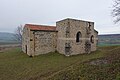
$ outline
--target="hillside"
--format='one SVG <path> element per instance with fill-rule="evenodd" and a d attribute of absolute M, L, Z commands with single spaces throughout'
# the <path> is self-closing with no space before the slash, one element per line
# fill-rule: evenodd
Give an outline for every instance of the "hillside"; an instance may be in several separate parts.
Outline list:
<path fill-rule="evenodd" d="M 9 44 L 18 43 L 15 39 L 15 37 L 13 33 L 1 32 L 0 33 L 0 44 Z"/>
<path fill-rule="evenodd" d="M 120 45 L 119 47 L 115 46 L 117 47 L 113 46 L 115 47 L 110 46 L 112 47 L 102 47 L 98 49 L 101 50 L 101 54 L 104 53 L 104 56 L 100 58 L 94 59 L 92 59 L 87 61 L 81 62 L 83 63 L 78 62 L 66 69 L 50 77 L 49 79 L 51 80 L 55 79 L 54 80 L 58 79 L 56 80 L 120 80 Z"/>
<path fill-rule="evenodd" d="M 12 33 L 0 32 L 0 41 L 2 42 L 6 41 L 6 42 L 8 41 L 12 41 L 16 38 L 14 38 L 14 34 Z"/>
<path fill-rule="evenodd" d="M 98 45 L 120 45 L 120 34 L 110 34 L 106 35 L 100 35 L 98 36 L 99 40 L 98 41 Z"/>
<path fill-rule="evenodd" d="M 5 51 L 2 53 L 0 53 L 0 80 L 120 80 L 120 46 L 107 46 L 105 47 L 99 47 L 97 51 L 93 52 L 90 54 L 79 55 L 67 57 L 63 55 L 56 53 L 51 53 L 44 55 L 40 55 L 32 58 L 27 56 L 27 55 L 22 52 L 21 51 L 19 48 L 15 49 L 10 49 L 12 50 Z"/>

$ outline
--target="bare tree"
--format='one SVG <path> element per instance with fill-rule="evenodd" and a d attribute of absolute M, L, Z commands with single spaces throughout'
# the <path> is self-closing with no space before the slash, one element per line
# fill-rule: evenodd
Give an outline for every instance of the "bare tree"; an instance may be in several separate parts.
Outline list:
<path fill-rule="evenodd" d="M 22 25 L 21 25 L 17 27 L 15 31 L 15 40 L 19 41 L 21 44 L 22 40 L 22 35 L 23 29 Z"/>
<path fill-rule="evenodd" d="M 115 18 L 114 22 L 116 23 L 120 22 L 120 0 L 115 0 L 114 3 L 112 12 L 112 16 Z"/>

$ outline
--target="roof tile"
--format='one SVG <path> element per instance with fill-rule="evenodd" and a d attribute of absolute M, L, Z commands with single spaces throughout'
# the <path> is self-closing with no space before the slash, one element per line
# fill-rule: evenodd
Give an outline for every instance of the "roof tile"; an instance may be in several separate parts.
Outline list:
<path fill-rule="evenodd" d="M 56 26 L 52 26 L 40 25 L 30 24 L 26 24 L 25 27 L 29 28 L 31 30 L 38 30 L 51 31 L 56 31 Z"/>

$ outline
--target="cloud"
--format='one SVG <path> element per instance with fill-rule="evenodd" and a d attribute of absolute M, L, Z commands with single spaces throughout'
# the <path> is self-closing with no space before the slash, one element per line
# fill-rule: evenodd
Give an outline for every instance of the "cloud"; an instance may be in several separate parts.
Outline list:
<path fill-rule="evenodd" d="M 101 33 L 105 33 L 110 32 L 108 33 L 118 32 L 118 28 L 112 28 L 112 26 L 116 26 L 117 25 L 113 25 L 112 20 L 110 14 L 111 10 L 110 6 L 111 7 L 112 0 L 90 0 L 92 1 L 84 0 L 0 0 L 0 31 L 6 31 L 13 32 L 15 28 L 21 24 L 29 23 L 44 24 L 51 25 L 55 25 L 55 22 L 62 19 L 67 18 L 75 18 L 90 21 L 94 21 L 95 23 L 95 28 Z M 105 29 L 103 28 L 107 26 L 110 26 Z"/>

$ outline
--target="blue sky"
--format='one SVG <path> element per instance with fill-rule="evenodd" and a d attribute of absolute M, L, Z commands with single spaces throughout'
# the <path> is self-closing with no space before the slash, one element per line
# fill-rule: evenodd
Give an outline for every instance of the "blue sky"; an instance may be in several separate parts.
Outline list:
<path fill-rule="evenodd" d="M 114 20 L 111 15 L 112 8 L 113 2 L 113 0 L 0 0 L 0 32 L 14 32 L 16 27 L 20 25 L 21 24 L 23 25 L 27 23 L 42 24 L 51 25 L 55 25 L 56 21 L 58 21 L 62 19 L 69 18 L 79 19 L 81 20 L 94 21 L 95 23 L 95 29 L 99 31 L 99 34 L 116 34 L 120 33 L 120 24 L 114 24 L 113 21 Z"/>

